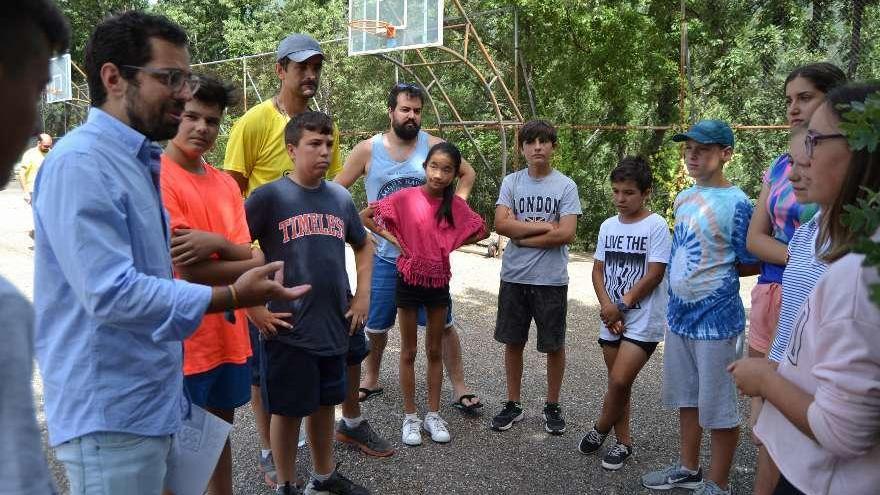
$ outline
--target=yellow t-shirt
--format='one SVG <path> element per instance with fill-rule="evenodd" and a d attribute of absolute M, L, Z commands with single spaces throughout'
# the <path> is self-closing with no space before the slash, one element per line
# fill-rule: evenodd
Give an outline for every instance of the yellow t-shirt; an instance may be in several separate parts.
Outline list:
<path fill-rule="evenodd" d="M 28 193 L 32 193 L 37 174 L 41 166 L 46 154 L 41 151 L 38 146 L 36 146 L 27 150 L 22 156 L 20 173 L 22 178 L 22 188 Z"/>
<path fill-rule="evenodd" d="M 238 172 L 248 178 L 248 188 L 245 194 L 247 196 L 258 187 L 279 178 L 286 172 L 292 170 L 294 165 L 287 152 L 284 140 L 284 129 L 289 120 L 288 116 L 282 114 L 275 107 L 271 98 L 249 109 L 233 126 L 228 139 L 224 163 L 224 169 Z M 334 122 L 333 131 L 333 146 L 330 165 L 325 176 L 329 181 L 342 170 L 343 163 L 339 147 L 339 131 Z"/>

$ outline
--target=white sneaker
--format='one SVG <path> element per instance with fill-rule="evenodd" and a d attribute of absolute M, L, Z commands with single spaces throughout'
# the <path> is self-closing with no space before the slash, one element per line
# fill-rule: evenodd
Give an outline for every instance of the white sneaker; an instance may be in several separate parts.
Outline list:
<path fill-rule="evenodd" d="M 420 428 L 422 421 L 418 419 L 405 418 L 402 429 L 402 442 L 407 445 L 412 446 L 417 446 L 422 444 Z"/>
<path fill-rule="evenodd" d="M 439 443 L 446 443 L 450 441 L 451 437 L 447 427 L 448 423 L 441 418 L 438 414 L 429 414 L 425 416 L 425 420 L 422 426 L 426 432 L 430 433 L 432 441 Z"/>

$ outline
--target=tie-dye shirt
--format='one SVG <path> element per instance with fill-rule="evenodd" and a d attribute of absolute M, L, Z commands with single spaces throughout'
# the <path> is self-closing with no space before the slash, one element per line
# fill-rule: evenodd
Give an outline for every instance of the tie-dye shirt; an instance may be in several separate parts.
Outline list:
<path fill-rule="evenodd" d="M 770 218 L 774 238 L 785 244 L 789 243 L 796 229 L 802 224 L 810 220 L 817 210 L 816 204 L 801 205 L 796 200 L 791 183 L 788 178 L 792 165 L 791 155 L 785 153 L 779 157 L 764 174 L 763 182 L 768 188 L 769 192 L 765 206 Z M 773 283 L 781 283 L 785 266 L 761 262 L 761 273 L 758 280 L 758 284 Z"/>
<path fill-rule="evenodd" d="M 753 206 L 743 191 L 734 186 L 721 188 L 694 186 L 678 194 L 674 204 L 675 220 L 671 257 L 668 268 L 669 284 L 669 299 L 667 317 L 670 330 L 685 337 L 701 340 L 719 340 L 734 337 L 743 331 L 745 324 L 744 308 L 739 295 L 739 277 L 736 264 L 754 264 L 759 261 L 746 250 L 746 237 Z"/>

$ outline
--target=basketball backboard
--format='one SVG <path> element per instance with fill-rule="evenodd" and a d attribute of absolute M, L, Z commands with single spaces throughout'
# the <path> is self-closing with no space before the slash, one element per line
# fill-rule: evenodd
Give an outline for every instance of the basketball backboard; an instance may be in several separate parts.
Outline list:
<path fill-rule="evenodd" d="M 361 55 L 432 46 L 443 45 L 443 0 L 349 0 L 349 55 Z"/>
<path fill-rule="evenodd" d="M 72 99 L 71 62 L 70 54 L 65 54 L 60 56 L 50 59 L 50 79 L 46 87 L 46 99 L 47 103 L 61 102 Z"/>

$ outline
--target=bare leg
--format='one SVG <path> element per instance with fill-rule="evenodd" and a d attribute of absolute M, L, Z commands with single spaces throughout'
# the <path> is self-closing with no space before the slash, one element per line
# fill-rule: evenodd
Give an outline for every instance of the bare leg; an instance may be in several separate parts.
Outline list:
<path fill-rule="evenodd" d="M 565 348 L 563 348 L 553 352 L 547 353 L 547 403 L 558 403 L 565 369 Z"/>
<path fill-rule="evenodd" d="M 398 319 L 401 337 L 401 344 L 399 368 L 399 380 L 404 403 L 404 413 L 412 414 L 417 412 L 414 398 L 415 392 L 415 360 L 417 352 L 418 337 L 417 324 L 417 308 L 406 308 L 400 307 L 398 311 Z"/>
<path fill-rule="evenodd" d="M 754 483 L 754 495 L 772 495 L 779 480 L 780 473 L 775 463 L 763 445 L 758 447 L 758 455 L 756 471 L 756 475 Z"/>
<path fill-rule="evenodd" d="M 270 449 L 270 416 L 263 406 L 261 390 L 259 386 L 251 385 L 251 406 L 253 411 L 262 449 Z"/>
<path fill-rule="evenodd" d="M 453 326 L 449 326 L 444 329 L 442 337 L 443 355 L 443 363 L 453 388 L 454 397 L 456 400 L 463 395 L 471 393 L 465 382 L 463 366 L 461 342 L 457 329 Z M 471 405 L 479 402 L 478 398 L 474 398 L 469 401 L 465 401 L 464 405 Z M 445 314 L 444 316 L 444 326 L 445 324 Z"/>
<path fill-rule="evenodd" d="M 440 392 L 442 384 L 443 371 L 442 352 L 442 341 L 447 311 L 447 306 L 427 308 L 427 322 L 425 346 L 427 361 L 427 371 L 428 403 L 429 411 L 439 411 L 440 405 Z"/>
<path fill-rule="evenodd" d="M 302 418 L 282 416 L 273 414 L 270 425 L 270 434 L 277 474 L 278 484 L 283 486 L 287 481 L 295 485 L 295 470 L 298 439 Z M 311 432 L 314 428 L 310 426 L 307 430 Z"/>
<path fill-rule="evenodd" d="M 370 352 L 364 362 L 363 373 L 359 380 L 360 382 L 360 387 L 372 390 L 377 388 L 382 359 L 387 343 L 387 332 L 379 333 L 375 333 L 367 332 L 366 334 L 370 342 Z"/>
<path fill-rule="evenodd" d="M 342 411 L 343 417 L 351 419 L 358 418 L 361 414 L 360 404 L 358 400 L 358 390 L 361 371 L 361 364 L 347 365 L 347 385 L 346 396 L 342 406 Z"/>
<path fill-rule="evenodd" d="M 623 341 L 615 354 L 609 374 L 608 390 L 603 401 L 602 415 L 595 425 L 600 432 L 608 432 L 613 425 L 618 442 L 628 445 L 632 445 L 632 441 L 629 428 L 631 387 L 639 372 L 647 361 L 648 355 L 644 350 L 631 342 Z M 612 349 L 606 345 L 603 350 L 608 349 Z"/>
<path fill-rule="evenodd" d="M 331 474 L 334 470 L 333 453 L 334 406 L 320 406 L 318 410 L 309 416 L 309 424 L 307 430 L 311 452 L 313 472 L 322 475 Z"/>
<path fill-rule="evenodd" d="M 232 459 L 230 438 L 226 442 L 210 479 L 207 493 L 214 495 L 232 495 Z M 206 408 L 207 411 L 229 423 L 232 424 L 234 420 L 234 410 Z"/>
<path fill-rule="evenodd" d="M 505 344 L 505 368 L 507 387 L 508 400 L 519 402 L 521 399 L 521 383 L 523 371 L 523 354 L 525 343 L 521 344 Z"/>
<path fill-rule="evenodd" d="M 686 469 L 697 470 L 699 466 L 699 457 L 700 445 L 702 434 L 702 429 L 699 424 L 698 408 L 680 408 L 680 421 L 681 463 Z"/>
<path fill-rule="evenodd" d="M 721 488 L 727 491 L 729 479 L 729 473 L 739 436 L 739 427 L 734 428 L 711 430 L 711 459 L 708 479 L 712 480 Z"/>

